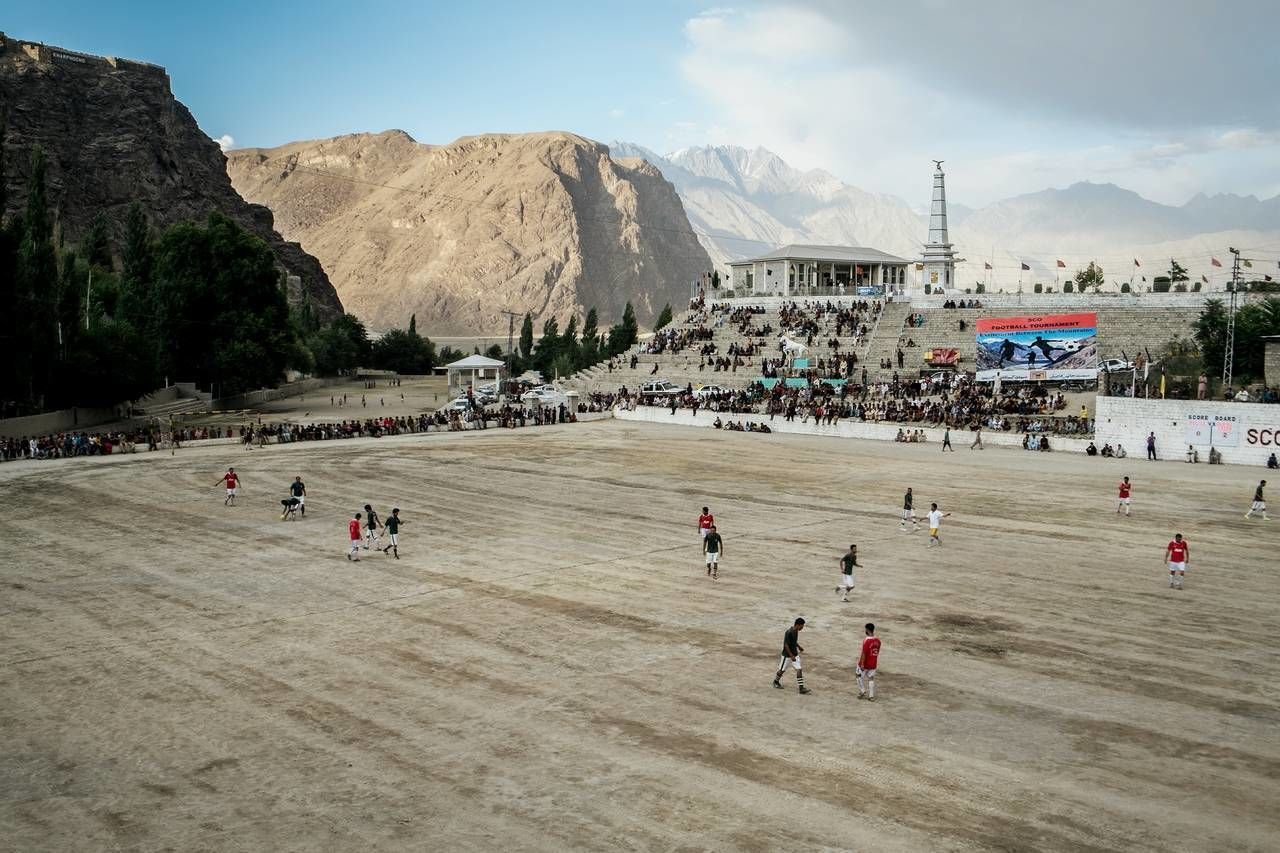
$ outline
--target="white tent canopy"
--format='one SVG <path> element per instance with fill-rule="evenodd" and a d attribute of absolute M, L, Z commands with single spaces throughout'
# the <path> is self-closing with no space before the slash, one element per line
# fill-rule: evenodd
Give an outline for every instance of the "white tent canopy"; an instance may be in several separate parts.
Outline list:
<path fill-rule="evenodd" d="M 487 379 L 496 382 L 500 379 L 501 369 L 505 366 L 505 362 L 480 355 L 472 355 L 446 365 L 450 394 L 463 394 L 468 386 L 474 387 Z"/>

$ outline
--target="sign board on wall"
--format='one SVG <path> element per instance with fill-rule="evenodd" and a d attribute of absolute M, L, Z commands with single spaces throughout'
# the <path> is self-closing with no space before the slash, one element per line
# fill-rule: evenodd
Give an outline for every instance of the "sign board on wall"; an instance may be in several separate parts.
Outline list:
<path fill-rule="evenodd" d="M 980 381 L 993 381 L 997 378 L 1012 381 L 1093 379 L 1097 377 L 1096 312 L 1022 317 L 986 318 L 976 320 L 977 366 L 976 378 Z"/>
<path fill-rule="evenodd" d="M 1239 447 L 1239 420 L 1237 416 L 1218 413 L 1195 413 L 1187 415 L 1186 430 L 1186 440 L 1188 444 L 1196 446 Z"/>

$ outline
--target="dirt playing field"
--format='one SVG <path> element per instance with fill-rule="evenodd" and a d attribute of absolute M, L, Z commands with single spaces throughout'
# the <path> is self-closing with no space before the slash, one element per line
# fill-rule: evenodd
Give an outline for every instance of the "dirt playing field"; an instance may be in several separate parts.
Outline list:
<path fill-rule="evenodd" d="M 1277 580 L 1280 522 L 1242 519 L 1262 470 L 960 448 L 737 434 L 606 421 L 549 428 L 288 445 L 252 451 L 229 445 L 116 458 L 0 464 L 0 742 L 0 847 L 20 851 L 675 850 L 1275 850 L 1280 833 L 1280 596 Z M 365 503 L 402 509 L 401 560 L 369 550 L 359 564 L 346 561 L 346 520 Z M 785 627 L 802 614 L 808 696 L 770 688 Z M 926 549 L 926 533 L 898 532 L 905 486 L 948 511 L 940 548 Z M 883 637 L 877 703 L 855 701 L 853 668 L 865 621 Z M 710 504 L 727 542 L 720 580 L 705 577 L 695 525 L 701 505 Z M 1163 548 L 1176 531 L 1192 543 L 1186 590 L 1168 589 Z M 837 557 L 856 541 L 863 568 L 850 604 L 837 601 Z M 295 474 L 309 491 L 305 520 L 279 522 L 279 500 Z M 214 482 L 230 463 L 244 475 L 239 505 L 227 509 Z M 1134 478 L 1134 517 L 1115 515 L 1116 482 Z"/>

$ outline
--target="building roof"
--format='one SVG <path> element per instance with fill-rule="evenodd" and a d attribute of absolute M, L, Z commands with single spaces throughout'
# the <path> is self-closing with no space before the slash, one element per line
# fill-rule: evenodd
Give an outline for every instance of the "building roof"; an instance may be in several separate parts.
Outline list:
<path fill-rule="evenodd" d="M 844 263 L 855 262 L 908 264 L 907 260 L 876 249 L 861 247 L 799 244 L 788 244 L 758 257 L 730 262 L 730 267 L 758 262 L 784 260 L 789 259 Z"/>
<path fill-rule="evenodd" d="M 446 366 L 447 370 L 454 370 L 489 369 L 504 366 L 505 362 L 478 355 L 472 355 L 451 363 Z"/>

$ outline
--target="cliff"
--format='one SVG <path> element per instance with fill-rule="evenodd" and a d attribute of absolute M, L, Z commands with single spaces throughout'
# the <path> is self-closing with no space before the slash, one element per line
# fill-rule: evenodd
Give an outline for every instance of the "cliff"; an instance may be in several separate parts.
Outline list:
<path fill-rule="evenodd" d="M 656 168 L 639 160 L 614 160 L 605 145 L 563 132 L 465 137 L 443 147 L 421 144 L 399 130 L 231 152 L 227 165 L 234 185 L 247 199 L 270 206 L 282 232 L 322 260 L 345 306 L 375 329 L 404 326 L 415 312 L 419 328 L 437 335 L 493 334 L 507 331 L 505 311 L 534 313 L 539 325 L 553 316 L 561 322 L 597 306 L 602 324 L 619 319 L 630 299 L 643 326 L 649 324 L 668 301 L 677 309 L 688 301 L 689 283 L 710 268 L 710 259 L 693 234 L 677 193 Z"/>
<path fill-rule="evenodd" d="M 270 244 L 283 269 L 298 278 L 320 317 L 336 316 L 343 308 L 320 262 L 275 231 L 270 210 L 247 202 L 233 190 L 219 146 L 201 131 L 191 113 L 172 94 L 168 75 L 158 66 L 110 57 L 92 56 L 50 46 L 15 40 L 0 33 L 0 118 L 6 123 L 5 168 L 9 214 L 23 208 L 31 146 L 41 144 L 48 158 L 47 184 L 50 209 L 65 240 L 75 244 L 99 211 L 105 211 L 119 237 L 129 205 L 137 199 L 158 229 L 183 220 L 203 221 L 212 210 L 221 211 Z M 302 292 L 291 290 L 291 299 L 299 299 Z"/>

